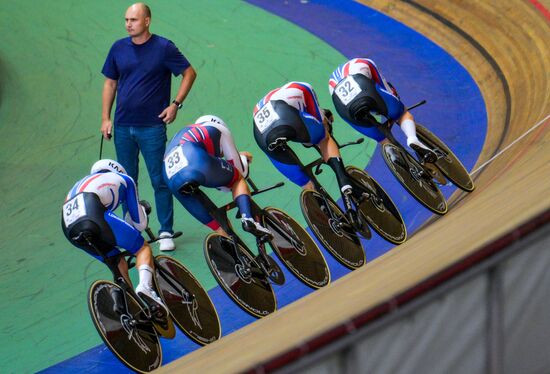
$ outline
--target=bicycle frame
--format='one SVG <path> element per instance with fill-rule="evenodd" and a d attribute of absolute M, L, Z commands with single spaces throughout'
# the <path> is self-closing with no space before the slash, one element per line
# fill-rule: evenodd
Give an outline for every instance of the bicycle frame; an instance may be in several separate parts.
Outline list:
<path fill-rule="evenodd" d="M 171 274 L 163 269 L 155 258 L 154 260 L 155 268 L 160 274 L 163 278 L 172 288 L 177 289 L 182 289 L 185 293 L 185 295 L 189 298 L 185 300 L 185 304 L 192 304 L 195 299 L 195 295 L 188 290 L 182 283 Z"/>
<path fill-rule="evenodd" d="M 303 164 L 294 151 L 285 141 L 281 146 L 283 150 L 287 152 L 294 160 L 297 165 L 307 174 L 314 186 L 316 191 L 320 194 L 326 204 L 333 203 L 331 204 L 337 205 L 336 201 L 335 201 L 321 184 L 315 176 L 323 172 L 320 168 L 325 162 L 322 157 L 313 161 L 306 165 Z M 350 198 L 348 194 L 342 194 L 344 205 L 347 211 L 355 211 Z M 343 148 L 350 145 L 359 144 L 363 142 L 365 138 L 361 138 L 356 141 L 347 143 L 341 145 L 334 139 L 339 149 Z M 334 215 L 331 208 L 328 211 L 331 219 L 335 220 L 339 222 L 339 218 Z M 314 146 L 318 153 L 322 156 L 321 150 L 318 146 Z M 316 168 L 315 172 L 312 171 Z"/>
<path fill-rule="evenodd" d="M 118 267 L 121 258 L 128 256 L 133 256 L 132 254 L 126 251 L 120 253 L 120 254 L 110 257 L 105 257 L 101 251 L 93 244 L 86 234 L 84 238 L 89 246 L 93 248 L 96 253 L 103 258 L 103 261 L 107 266 L 113 275 L 113 281 L 123 290 L 122 294 L 124 302 L 124 312 L 134 318 L 140 323 L 145 323 L 152 320 L 152 314 L 148 305 L 144 302 L 138 296 L 133 289 L 128 283 Z M 146 319 L 144 320 L 137 318 L 137 316 L 131 315 L 128 306 L 127 293 L 131 294 L 137 302 L 145 314 Z"/>
<path fill-rule="evenodd" d="M 207 195 L 195 185 L 191 185 L 191 189 L 188 193 L 194 194 L 217 222 L 219 223 L 221 227 L 229 236 L 236 257 L 242 265 L 248 268 L 249 266 L 248 262 L 243 258 L 238 249 L 239 245 L 246 250 L 251 257 L 255 257 L 251 250 L 247 246 L 244 242 L 234 231 L 228 217 L 227 212 L 237 206 L 234 200 L 218 208 Z M 251 196 L 268 191 L 275 188 L 280 187 L 285 183 L 281 182 L 269 187 L 262 189 L 258 189 L 250 179 L 246 180 L 252 188 Z M 257 237 L 256 242 L 259 253 L 266 259 L 268 256 L 265 247 L 265 242 Z M 251 207 L 254 215 L 263 215 L 261 208 L 251 199 Z M 266 276 L 270 277 L 267 273 Z"/>
<path fill-rule="evenodd" d="M 104 262 L 113 274 L 113 279 L 116 284 L 122 288 L 123 293 L 125 313 L 129 314 L 127 297 L 125 293 L 130 293 L 144 311 L 146 319 L 151 320 L 152 316 L 149 305 L 142 301 L 140 297 L 136 294 L 134 290 L 128 283 L 118 267 L 121 258 L 126 257 L 134 258 L 134 255 L 126 251 L 112 257 L 105 257 L 91 241 L 86 236 L 85 239 L 89 245 L 93 248 L 96 253 L 102 257 Z M 169 285 L 175 289 L 183 289 L 187 296 L 190 296 L 187 302 L 191 303 L 195 300 L 195 295 L 189 292 L 186 287 L 182 284 L 174 277 L 170 273 L 165 271 L 158 263 L 154 257 L 153 259 L 155 267 L 160 273 L 163 278 Z M 128 268 L 132 268 L 133 266 L 131 260 L 127 262 Z M 152 233 L 148 227 L 146 231 L 152 239 Z M 138 321 L 142 323 L 146 321 Z"/>

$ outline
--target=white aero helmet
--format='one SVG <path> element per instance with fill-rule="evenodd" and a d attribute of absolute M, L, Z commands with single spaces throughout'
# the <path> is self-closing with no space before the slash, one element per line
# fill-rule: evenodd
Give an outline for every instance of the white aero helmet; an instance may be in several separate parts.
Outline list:
<path fill-rule="evenodd" d="M 116 161 L 109 159 L 103 159 L 94 163 L 91 169 L 92 174 L 104 171 L 116 172 L 117 173 L 127 174 L 126 170 L 124 168 L 121 164 Z"/>
<path fill-rule="evenodd" d="M 224 121 L 219 117 L 214 115 L 203 115 L 195 120 L 196 125 L 197 124 L 200 124 L 208 122 L 211 122 L 219 124 L 225 127 L 225 128 L 229 128 L 228 127 Z"/>

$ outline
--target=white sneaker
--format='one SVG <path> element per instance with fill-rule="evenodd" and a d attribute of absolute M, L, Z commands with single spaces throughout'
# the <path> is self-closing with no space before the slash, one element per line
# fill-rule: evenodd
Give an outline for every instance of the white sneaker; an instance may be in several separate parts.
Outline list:
<path fill-rule="evenodd" d="M 159 235 L 159 247 L 160 251 L 171 251 L 175 250 L 175 244 L 172 238 L 172 234 L 168 232 L 161 232 Z"/>
<path fill-rule="evenodd" d="M 156 293 L 153 289 L 146 286 L 143 286 L 139 283 L 135 291 L 138 296 L 147 304 L 152 307 L 152 301 L 160 306 L 163 310 L 163 315 L 168 317 L 169 312 L 167 308 L 160 297 Z"/>

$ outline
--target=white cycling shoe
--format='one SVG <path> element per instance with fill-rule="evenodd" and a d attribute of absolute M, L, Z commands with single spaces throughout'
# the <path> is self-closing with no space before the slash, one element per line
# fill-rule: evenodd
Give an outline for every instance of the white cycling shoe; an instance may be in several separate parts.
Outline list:
<path fill-rule="evenodd" d="M 241 220 L 242 226 L 244 230 L 256 236 L 257 237 L 267 236 L 270 240 L 273 238 L 271 231 L 261 225 L 253 219 L 248 217 L 244 218 L 244 216 Z"/>
<path fill-rule="evenodd" d="M 151 307 L 157 305 L 159 310 L 162 315 L 163 316 L 157 315 L 157 317 L 162 318 L 166 318 L 169 314 L 168 308 L 165 305 L 162 300 L 153 289 L 146 286 L 139 284 L 136 288 L 135 292 L 145 303 Z"/>

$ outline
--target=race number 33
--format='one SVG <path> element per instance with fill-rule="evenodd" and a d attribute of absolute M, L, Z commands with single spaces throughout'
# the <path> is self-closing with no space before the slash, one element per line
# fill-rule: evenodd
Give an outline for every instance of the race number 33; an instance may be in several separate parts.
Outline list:
<path fill-rule="evenodd" d="M 344 105 L 346 105 L 354 99 L 361 91 L 359 86 L 355 80 L 351 77 L 347 77 L 340 82 L 337 86 L 335 90 L 336 94 Z"/>
<path fill-rule="evenodd" d="M 80 218 L 86 215 L 86 210 L 83 195 L 79 194 L 70 200 L 66 202 L 63 206 L 63 219 L 66 227 L 67 227 L 74 222 Z"/>
<path fill-rule="evenodd" d="M 178 146 L 171 151 L 166 157 L 164 162 L 165 166 L 165 170 L 167 175 L 169 179 L 171 178 L 182 169 L 188 165 L 188 161 L 184 155 L 181 146 Z"/>
<path fill-rule="evenodd" d="M 263 133 L 277 120 L 281 118 L 278 115 L 274 110 L 272 103 L 268 102 L 265 106 L 260 109 L 254 116 L 254 122 L 260 133 Z"/>

